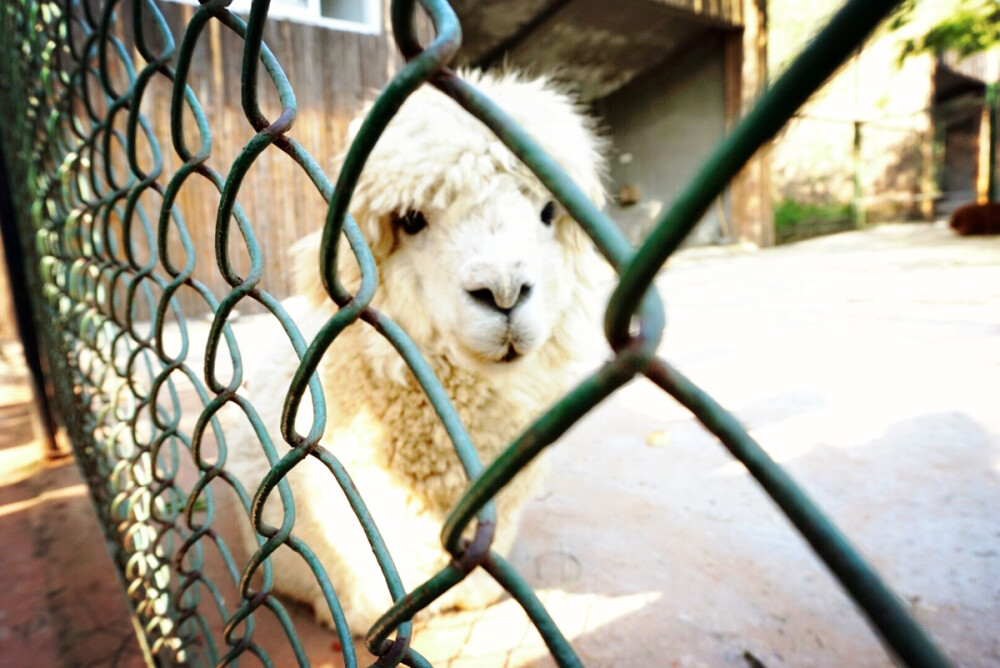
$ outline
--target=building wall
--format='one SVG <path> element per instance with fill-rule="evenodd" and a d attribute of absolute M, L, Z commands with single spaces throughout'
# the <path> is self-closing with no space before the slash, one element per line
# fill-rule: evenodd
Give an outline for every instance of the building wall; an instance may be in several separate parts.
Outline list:
<path fill-rule="evenodd" d="M 929 216 L 934 195 L 934 132 L 932 115 L 934 60 L 928 55 L 897 63 L 902 42 L 927 27 L 923 17 L 898 32 L 879 27 L 856 54 L 809 101 L 775 139 L 772 146 L 772 195 L 775 200 L 814 205 L 850 205 L 855 196 L 855 174 L 860 185 L 860 203 L 870 219 L 893 219 Z M 809 0 L 803 3 L 786 0 L 772 4 L 770 41 L 781 44 L 781 51 L 772 62 L 772 79 L 780 73 L 805 42 L 842 3 L 836 0 Z M 855 124 L 860 132 L 860 145 L 855 147 Z M 786 20 L 796 27 L 791 33 Z"/>
<path fill-rule="evenodd" d="M 509 65 L 552 74 L 579 92 L 582 100 L 593 104 L 615 142 L 611 171 L 614 191 L 623 185 L 637 186 L 641 201 L 629 206 L 610 206 L 609 211 L 635 241 L 645 233 L 658 213 L 687 185 L 698 166 L 723 137 L 725 130 L 750 108 L 764 87 L 766 46 L 766 0 L 622 0 L 613 4 L 600 0 L 455 0 L 466 38 L 461 51 L 467 62 L 499 66 Z M 767 151 L 762 149 L 734 179 L 725 197 L 731 216 L 715 206 L 692 239 L 700 243 L 716 240 L 720 235 L 764 246 L 773 242 L 773 223 L 768 186 Z"/>
<path fill-rule="evenodd" d="M 775 197 L 810 204 L 848 204 L 854 199 L 856 170 L 864 209 L 872 216 L 894 218 L 920 215 L 921 207 L 934 193 L 932 166 L 929 162 L 933 145 L 932 102 L 933 63 L 923 59 L 909 63 L 901 69 L 895 66 L 891 49 L 875 43 L 862 51 L 792 120 L 775 141 L 772 162 Z M 855 124 L 860 132 L 860 145 L 855 153 Z"/>
<path fill-rule="evenodd" d="M 612 199 L 624 185 L 638 188 L 639 202 L 628 206 L 621 206 L 615 202 L 608 205 L 609 212 L 634 242 L 644 237 L 664 208 L 669 205 L 689 182 L 703 161 L 723 137 L 726 129 L 725 62 L 722 34 L 711 34 L 680 57 L 664 64 L 599 102 L 598 109 L 609 130 L 613 145 L 610 169 Z M 706 243 L 716 240 L 720 234 L 720 207 L 713 207 L 689 238 L 690 243 Z"/>
<path fill-rule="evenodd" d="M 938 140 L 938 151 L 941 156 L 937 180 L 941 195 L 936 207 L 939 214 L 950 214 L 955 208 L 977 200 L 980 194 L 977 184 L 977 178 L 980 173 L 979 164 L 982 152 L 980 143 L 984 122 L 988 123 L 983 114 L 982 94 L 968 93 L 952 99 L 939 107 L 936 114 L 936 132 Z"/>
<path fill-rule="evenodd" d="M 753 108 L 766 88 L 768 55 L 770 47 L 767 35 L 769 20 L 769 0 L 744 0 L 743 9 L 744 23 L 742 33 L 728 33 L 726 46 L 727 122 L 731 128 Z M 775 245 L 776 235 L 774 210 L 772 204 L 770 180 L 771 170 L 770 145 L 764 144 L 730 183 L 729 195 L 731 200 L 731 239 L 763 247 Z"/>

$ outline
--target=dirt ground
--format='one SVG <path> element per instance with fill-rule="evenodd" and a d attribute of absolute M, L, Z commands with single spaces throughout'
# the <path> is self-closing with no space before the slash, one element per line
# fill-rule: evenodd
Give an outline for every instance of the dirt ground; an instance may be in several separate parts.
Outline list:
<path fill-rule="evenodd" d="M 672 260 L 659 282 L 669 322 L 661 353 L 732 411 L 861 549 L 957 666 L 982 668 L 1000 664 L 1000 238 L 959 238 L 938 224 L 883 226 L 759 252 L 722 248 L 688 250 Z M 892 664 L 866 623 L 802 540 L 744 470 L 676 404 L 648 382 L 636 381 L 589 415 L 552 449 L 549 488 L 529 506 L 512 561 L 532 584 L 587 666 L 886 666 Z M 142 664 L 120 588 L 73 465 L 40 465 L 25 415 L 25 385 L 16 364 L 6 361 L 0 379 L 0 582 L 0 666 L 129 666 Z M 446 615 L 419 626 L 413 645 L 439 667 L 547 666 L 553 663 L 519 608 L 507 599 L 482 612 Z M 340 665 L 331 634 L 311 624 L 308 611 L 292 610 L 314 665 Z M 275 636 L 275 666 L 292 665 Z"/>

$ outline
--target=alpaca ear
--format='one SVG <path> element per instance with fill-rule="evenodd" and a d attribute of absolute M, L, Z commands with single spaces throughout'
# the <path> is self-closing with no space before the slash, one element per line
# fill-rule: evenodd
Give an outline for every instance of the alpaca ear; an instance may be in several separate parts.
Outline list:
<path fill-rule="evenodd" d="M 329 299 L 323 286 L 319 266 L 319 253 L 322 237 L 322 231 L 317 231 L 302 238 L 295 242 L 290 249 L 289 255 L 292 267 L 292 276 L 295 295 L 306 297 L 311 305 L 318 305 Z"/>
<path fill-rule="evenodd" d="M 319 306 L 331 301 L 323 284 L 320 268 L 320 249 L 322 238 L 322 230 L 302 238 L 291 247 L 290 255 L 292 264 L 294 295 L 305 297 L 312 306 Z M 338 273 L 341 282 L 349 292 L 356 292 L 360 285 L 361 273 L 356 259 L 346 239 L 342 239 L 338 252 Z"/>
<path fill-rule="evenodd" d="M 315 306 L 319 306 L 329 302 L 330 298 L 323 284 L 320 269 L 320 248 L 322 240 L 322 230 L 306 236 L 294 243 L 290 250 L 290 257 L 292 264 L 294 294 L 307 298 L 309 303 Z M 387 217 L 366 215 L 357 221 L 373 254 L 377 267 L 392 250 L 392 233 L 385 229 Z M 342 284 L 347 291 L 353 293 L 361 287 L 361 271 L 354 253 L 346 239 L 342 237 L 338 252 L 338 275 Z"/>

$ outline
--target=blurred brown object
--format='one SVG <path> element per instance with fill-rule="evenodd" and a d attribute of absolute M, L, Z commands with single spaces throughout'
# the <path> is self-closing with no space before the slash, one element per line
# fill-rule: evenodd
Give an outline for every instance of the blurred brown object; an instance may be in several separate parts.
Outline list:
<path fill-rule="evenodd" d="M 619 189 L 619 193 L 618 198 L 620 206 L 628 206 L 636 204 L 640 199 L 640 190 L 638 185 L 622 185 Z"/>
<path fill-rule="evenodd" d="M 988 203 L 984 204 L 970 204 L 960 207 L 953 212 L 950 221 L 950 225 L 956 233 L 963 236 L 972 235 L 979 235 L 1000 234 L 1000 203 Z"/>

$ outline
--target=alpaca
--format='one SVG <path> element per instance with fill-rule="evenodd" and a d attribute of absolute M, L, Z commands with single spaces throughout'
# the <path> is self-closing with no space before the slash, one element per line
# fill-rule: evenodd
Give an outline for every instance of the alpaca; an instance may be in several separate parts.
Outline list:
<path fill-rule="evenodd" d="M 447 392 L 486 465 L 579 377 L 583 358 L 593 347 L 587 332 L 595 333 L 595 272 L 603 268 L 589 239 L 526 167 L 487 128 L 441 92 L 424 85 L 405 102 L 372 151 L 349 207 L 373 252 L 381 281 L 372 305 L 396 321 L 416 343 Z M 438 538 L 445 516 L 469 483 L 438 416 L 399 355 L 372 327 L 360 322 L 348 327 L 331 345 L 319 367 L 328 418 L 322 443 L 343 463 L 367 503 L 409 592 L 450 561 Z M 295 534 L 306 542 L 323 563 L 354 634 L 362 634 L 392 605 L 383 577 L 361 528 L 328 470 L 309 457 L 288 475 L 296 504 Z M 599 206 L 604 202 L 602 149 L 591 119 L 549 81 L 512 74 L 463 74 L 523 126 Z M 293 315 L 308 341 L 337 309 L 322 287 L 318 265 L 320 234 L 306 237 L 294 246 L 297 293 Z M 273 350 L 246 390 L 273 438 L 279 439 L 280 404 L 298 362 L 291 351 L 281 355 Z M 332 627 L 333 619 L 314 576 L 298 555 L 284 545 L 273 555 L 275 591 L 312 605 L 319 621 Z M 494 551 L 509 553 L 524 503 L 536 494 L 544 472 L 537 462 L 523 471 L 498 495 Z M 503 593 L 489 575 L 478 568 L 434 604 L 433 610 L 483 607 Z M 227 467 L 253 492 L 269 467 L 254 436 L 247 433 L 231 446 Z M 347 288 L 357 285 L 360 270 L 345 242 L 338 263 Z M 269 500 L 264 519 L 278 526 L 281 506 L 276 491 Z M 245 544 L 256 550 L 256 537 L 249 522 L 240 522 Z"/>

